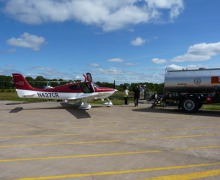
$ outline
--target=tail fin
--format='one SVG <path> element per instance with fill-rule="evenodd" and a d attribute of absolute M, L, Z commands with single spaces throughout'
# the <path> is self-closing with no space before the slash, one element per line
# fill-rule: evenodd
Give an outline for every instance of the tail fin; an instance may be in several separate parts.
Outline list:
<path fill-rule="evenodd" d="M 30 85 L 27 81 L 23 76 L 23 75 L 16 73 L 11 74 L 13 75 L 14 82 L 15 86 L 16 89 L 29 90 L 34 90 L 34 88 L 30 86 Z"/>

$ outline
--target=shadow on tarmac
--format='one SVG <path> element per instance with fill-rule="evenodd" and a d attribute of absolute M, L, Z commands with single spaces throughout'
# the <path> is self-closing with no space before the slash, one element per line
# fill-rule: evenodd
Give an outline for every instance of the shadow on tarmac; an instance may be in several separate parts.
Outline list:
<path fill-rule="evenodd" d="M 156 113 L 173 114 L 181 114 L 193 116 L 203 116 L 216 117 L 220 117 L 220 111 L 208 110 L 199 110 L 198 112 L 192 113 L 185 113 L 180 110 L 176 109 L 160 108 L 152 108 L 148 107 L 150 108 L 143 108 L 133 109 L 133 111 L 140 112 L 145 112 Z"/>
<path fill-rule="evenodd" d="M 17 113 L 23 110 L 23 107 L 17 107 L 13 109 L 8 113 Z"/>
<path fill-rule="evenodd" d="M 59 103 L 62 105 L 59 107 L 53 107 L 37 108 L 31 108 L 25 109 L 22 107 L 17 107 L 9 111 L 11 112 L 8 113 L 19 113 L 20 111 L 35 110 L 47 110 L 60 109 L 64 109 L 70 113 L 70 114 L 74 116 L 78 119 L 80 119 L 91 118 L 90 114 L 85 110 L 77 109 L 76 106 L 69 104 L 63 103 Z M 16 105 L 14 104 L 7 104 L 10 105 Z"/>
<path fill-rule="evenodd" d="M 65 103 L 60 103 L 63 109 L 66 109 L 67 111 L 78 119 L 91 118 L 90 114 L 85 110 L 79 109 L 77 109 L 77 107 L 73 105 Z"/>

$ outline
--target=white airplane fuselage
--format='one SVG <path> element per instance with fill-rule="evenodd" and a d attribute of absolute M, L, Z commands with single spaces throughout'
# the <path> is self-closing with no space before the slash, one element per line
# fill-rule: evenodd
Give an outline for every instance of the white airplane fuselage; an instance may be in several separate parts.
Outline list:
<path fill-rule="evenodd" d="M 86 82 L 80 82 L 72 83 L 52 88 L 47 88 L 43 89 L 39 88 L 33 88 L 21 74 L 15 74 L 14 72 L 13 76 L 14 82 L 18 96 L 21 98 L 37 98 L 52 99 L 69 101 L 72 100 L 79 100 L 83 103 L 81 104 L 83 105 L 81 109 L 88 109 L 92 106 L 87 104 L 87 100 L 96 99 L 103 99 L 101 100 L 107 99 L 109 102 L 105 105 L 110 106 L 112 105 L 112 104 L 110 100 L 107 98 L 117 91 L 116 89 L 103 87 L 98 87 L 96 84 L 94 88 L 94 83 L 87 80 Z"/>

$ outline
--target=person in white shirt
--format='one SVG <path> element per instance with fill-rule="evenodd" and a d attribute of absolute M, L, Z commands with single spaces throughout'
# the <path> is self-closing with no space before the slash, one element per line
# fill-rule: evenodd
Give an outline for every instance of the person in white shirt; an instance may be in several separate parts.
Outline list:
<path fill-rule="evenodd" d="M 128 99 L 129 91 L 127 86 L 124 92 L 125 101 L 125 105 L 128 105 Z"/>

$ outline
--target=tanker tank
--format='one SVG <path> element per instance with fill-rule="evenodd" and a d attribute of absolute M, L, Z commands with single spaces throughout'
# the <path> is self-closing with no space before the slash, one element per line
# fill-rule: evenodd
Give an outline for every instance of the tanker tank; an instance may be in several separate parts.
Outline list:
<path fill-rule="evenodd" d="M 165 76 L 164 87 L 165 93 L 167 92 L 188 93 L 220 93 L 220 68 L 209 69 L 201 68 L 200 69 L 188 70 L 172 70 L 166 69 Z"/>

